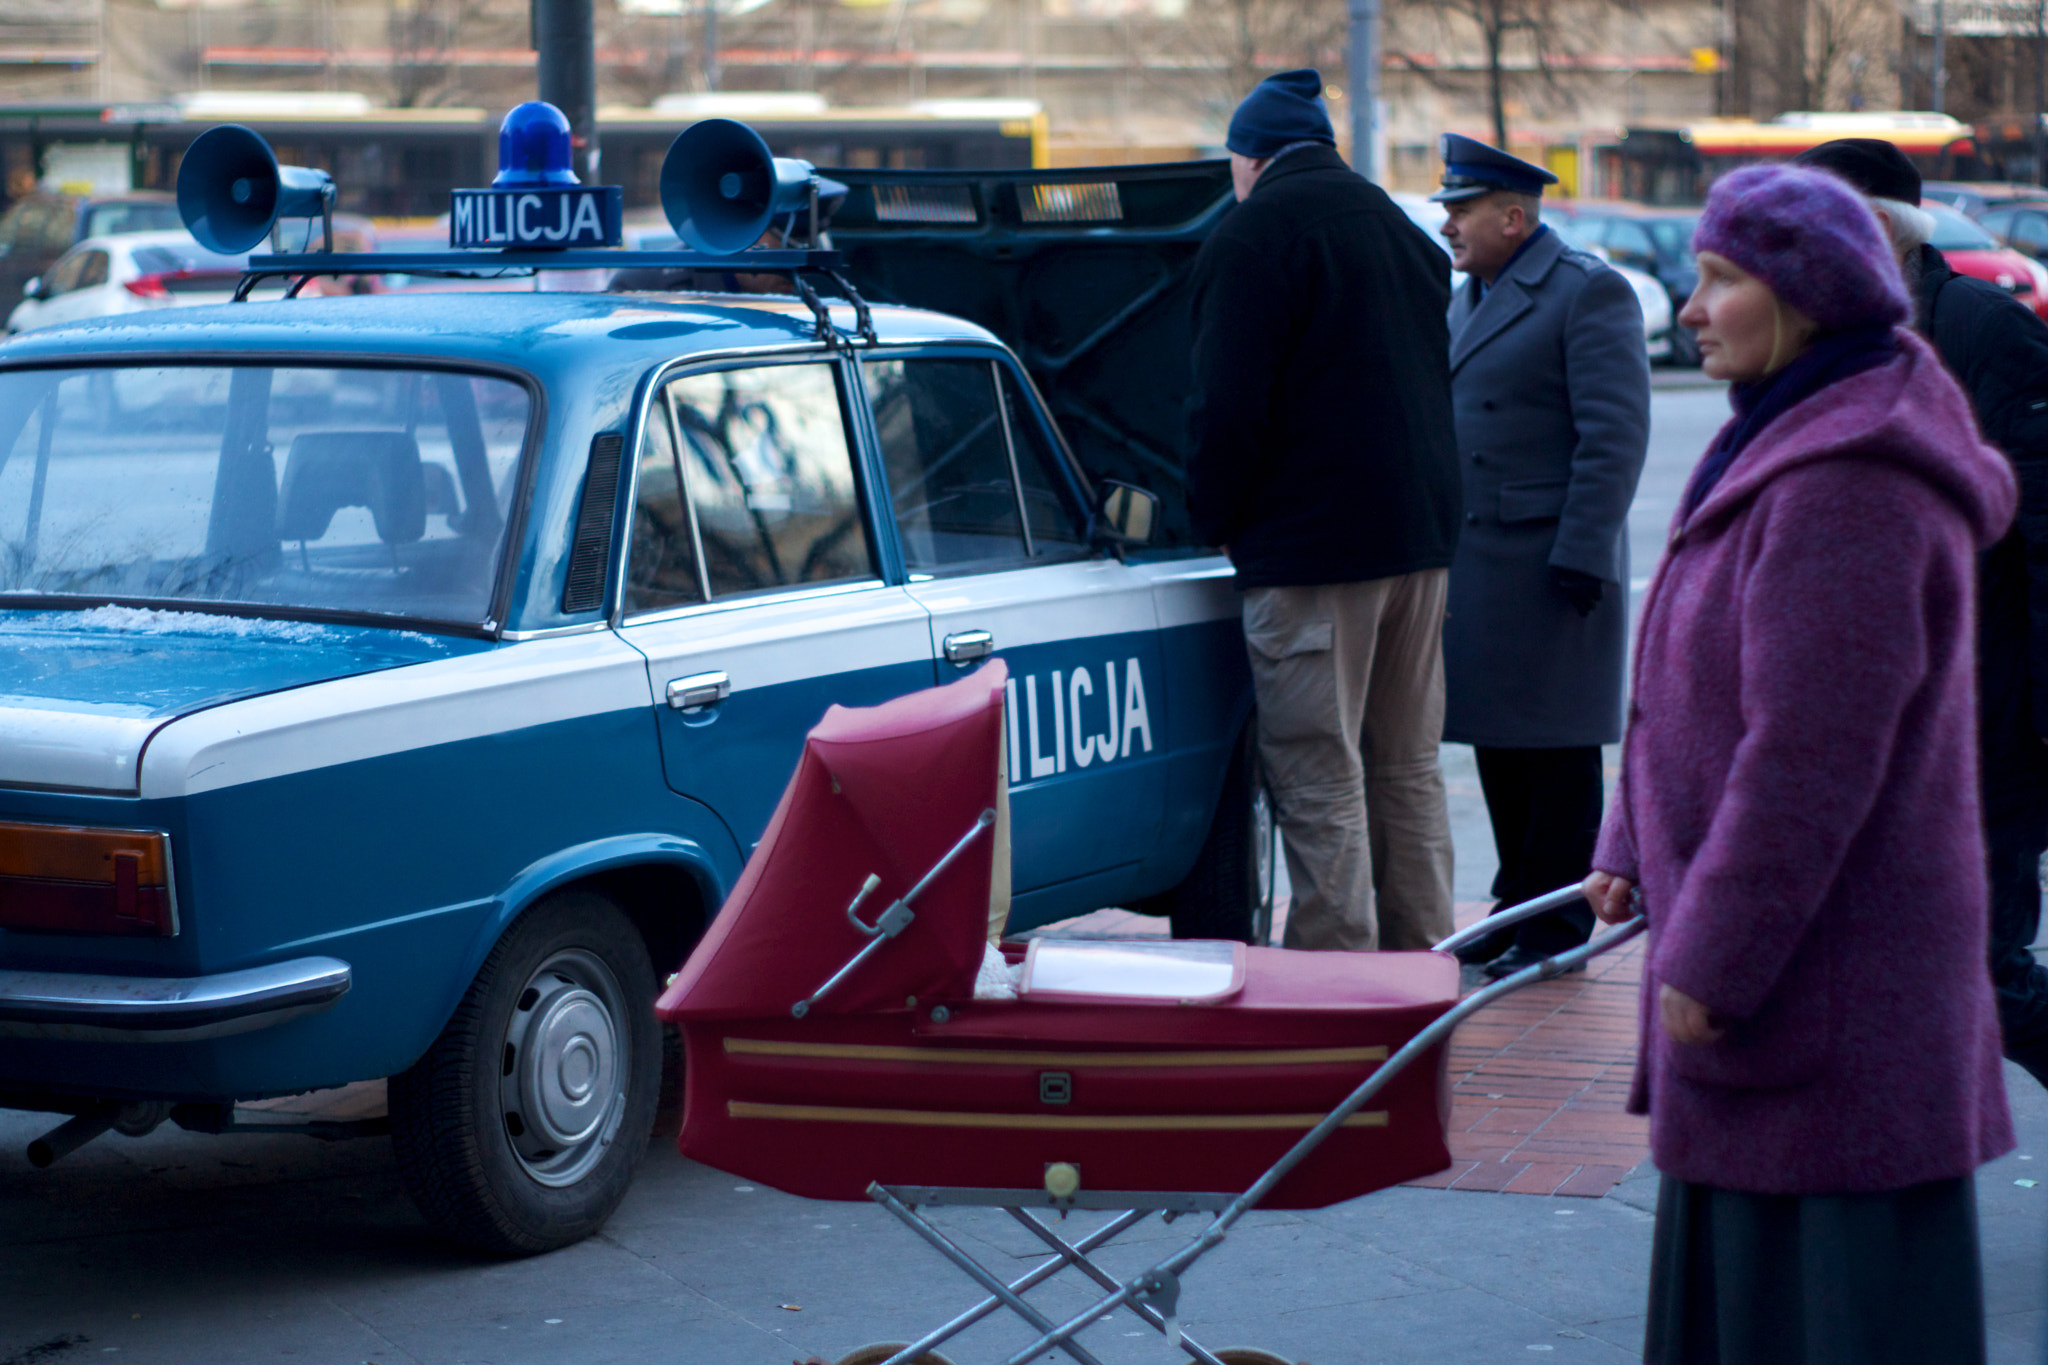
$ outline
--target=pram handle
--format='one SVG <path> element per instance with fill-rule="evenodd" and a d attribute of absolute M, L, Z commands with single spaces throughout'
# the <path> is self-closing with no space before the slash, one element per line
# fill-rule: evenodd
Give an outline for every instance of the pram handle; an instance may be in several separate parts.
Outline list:
<path fill-rule="evenodd" d="M 1496 931 L 1584 900 L 1581 888 L 1577 884 L 1561 888 L 1515 906 L 1498 910 L 1433 945 L 1433 951 L 1451 952 Z"/>

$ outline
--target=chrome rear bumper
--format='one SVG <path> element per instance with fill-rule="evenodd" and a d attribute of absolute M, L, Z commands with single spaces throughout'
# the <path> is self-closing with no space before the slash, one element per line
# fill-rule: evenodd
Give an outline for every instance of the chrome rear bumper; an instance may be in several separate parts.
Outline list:
<path fill-rule="evenodd" d="M 285 1020 L 331 1008 L 351 987 L 351 966 L 331 957 L 313 956 L 237 971 L 197 977 L 151 977 L 0 970 L 0 1036 L 104 1041 L 173 1042 L 212 1038 L 267 1028 Z"/>

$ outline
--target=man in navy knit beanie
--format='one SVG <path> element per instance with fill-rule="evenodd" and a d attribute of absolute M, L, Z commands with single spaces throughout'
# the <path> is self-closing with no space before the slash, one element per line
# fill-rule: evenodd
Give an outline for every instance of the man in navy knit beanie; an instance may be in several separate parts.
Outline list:
<path fill-rule="evenodd" d="M 1234 114 L 1227 136 L 1238 203 L 1205 242 L 1192 270 L 1194 372 L 1188 462 L 1189 515 L 1199 537 L 1226 550 L 1235 565 L 1256 692 L 1258 753 L 1282 832 L 1294 894 L 1284 940 L 1290 948 L 1422 949 L 1451 931 L 1451 842 L 1438 751 L 1444 703 L 1441 645 L 1446 575 L 1458 532 L 1459 496 L 1447 358 L 1448 265 L 1444 255 L 1381 190 L 1352 171 L 1338 154 L 1316 71 L 1283 72 L 1259 84 Z"/>
<path fill-rule="evenodd" d="M 1232 152 L 1252 159 L 1270 159 L 1290 145 L 1316 142 L 1335 147 L 1335 137 L 1321 96 L 1322 82 L 1317 71 L 1306 69 L 1280 73 L 1263 81 L 1242 101 L 1231 119 L 1225 145 Z"/>

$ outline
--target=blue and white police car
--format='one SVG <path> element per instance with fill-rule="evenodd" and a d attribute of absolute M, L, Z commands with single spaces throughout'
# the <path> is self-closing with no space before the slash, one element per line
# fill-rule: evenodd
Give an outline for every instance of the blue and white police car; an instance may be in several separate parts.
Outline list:
<path fill-rule="evenodd" d="M 532 1252 L 587 1236 L 617 1204 L 645 1147 L 661 1083 L 662 1043 L 650 1003 L 737 880 L 812 725 L 830 703 L 865 704 L 948 680 L 993 654 L 1009 661 L 1016 930 L 1112 904 L 1170 914 L 1182 934 L 1259 933 L 1261 825 L 1248 739 L 1250 692 L 1228 562 L 1199 548 L 1145 548 L 1153 497 L 1085 474 L 1017 356 L 983 327 L 934 311 L 819 297 L 805 285 L 786 295 L 459 293 L 246 302 L 56 327 L 0 346 L 0 1106 L 72 1115 L 31 1153 L 45 1162 L 108 1129 L 238 1128 L 237 1102 L 389 1077 L 389 1127 L 408 1188 L 428 1219 L 458 1239 L 499 1252 Z M 319 213 L 329 192 L 243 134 L 188 160 L 181 195 L 201 240 L 259 239 L 279 212 Z M 699 179 L 678 228 L 730 256 L 790 202 L 771 168 L 741 158 Z M 617 209 L 514 174 L 540 202 L 471 208 L 462 220 L 562 229 Z M 788 263 L 792 280 L 837 258 L 809 249 L 746 254 L 749 273 Z M 288 279 L 365 265 L 317 255 L 255 259 Z M 475 268 L 530 267 L 519 245 Z"/>

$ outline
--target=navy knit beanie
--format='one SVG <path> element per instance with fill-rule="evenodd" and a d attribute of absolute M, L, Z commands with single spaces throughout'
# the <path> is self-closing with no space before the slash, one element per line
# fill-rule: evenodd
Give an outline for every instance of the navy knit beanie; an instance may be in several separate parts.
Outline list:
<path fill-rule="evenodd" d="M 1239 105 L 1230 122 L 1226 138 L 1227 150 L 1257 160 L 1270 157 L 1290 144 L 1312 141 L 1335 146 L 1335 137 L 1321 94 L 1324 81 L 1315 69 L 1301 69 L 1276 74 L 1262 81 Z"/>
<path fill-rule="evenodd" d="M 1828 332 L 1866 325 L 1904 322 L 1912 313 L 1895 255 L 1877 219 L 1858 193 L 1833 174 L 1779 163 L 1746 167 L 1726 175 L 1713 185 L 1694 235 L 1694 250 L 1718 254 L 1766 283 L 1777 297 Z"/>

